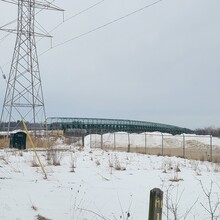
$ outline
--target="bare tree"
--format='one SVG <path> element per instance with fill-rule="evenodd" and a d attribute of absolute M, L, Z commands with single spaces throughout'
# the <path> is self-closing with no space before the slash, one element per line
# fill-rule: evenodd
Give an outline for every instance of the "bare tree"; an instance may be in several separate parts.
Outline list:
<path fill-rule="evenodd" d="M 188 208 L 182 213 L 180 213 L 180 205 L 181 201 L 184 191 L 184 190 L 179 194 L 178 190 L 178 186 L 172 185 L 173 184 L 169 185 L 166 191 L 165 203 L 166 213 L 167 220 L 179 220 L 183 219 L 183 220 L 187 219 L 188 216 L 197 202 L 198 201 L 198 197 L 197 200 Z M 173 191 L 175 188 L 176 192 L 177 190 L 175 198 L 173 195 L 174 194 Z"/>
<path fill-rule="evenodd" d="M 213 181 L 211 181 L 210 188 L 206 190 L 201 180 L 199 180 L 201 186 L 204 194 L 208 203 L 208 207 L 206 204 L 200 202 L 200 203 L 204 209 L 208 212 L 209 215 L 211 220 L 215 220 L 219 219 L 220 215 L 220 214 L 217 214 L 219 204 L 220 204 L 219 196 L 218 193 L 214 193 L 213 190 Z"/>

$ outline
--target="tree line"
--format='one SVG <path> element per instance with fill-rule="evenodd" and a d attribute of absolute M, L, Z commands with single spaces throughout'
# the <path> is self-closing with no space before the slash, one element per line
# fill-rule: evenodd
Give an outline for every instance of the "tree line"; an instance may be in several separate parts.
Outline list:
<path fill-rule="evenodd" d="M 195 130 L 195 133 L 198 135 L 211 135 L 215 137 L 220 137 L 220 128 L 211 127 L 208 127 L 204 128 L 199 128 Z"/>

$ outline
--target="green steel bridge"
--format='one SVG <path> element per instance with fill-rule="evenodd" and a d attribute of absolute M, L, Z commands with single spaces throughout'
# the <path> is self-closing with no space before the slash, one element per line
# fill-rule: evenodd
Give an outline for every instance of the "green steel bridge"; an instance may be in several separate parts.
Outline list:
<path fill-rule="evenodd" d="M 174 135 L 178 134 L 187 133 L 192 133 L 193 131 L 189 129 L 175 126 L 158 123 L 149 122 L 132 120 L 112 119 L 87 118 L 76 118 L 56 117 L 48 117 L 47 120 L 47 124 L 48 130 L 63 130 L 64 132 L 76 130 L 84 130 L 86 134 L 92 134 L 96 133 L 99 134 L 115 132 L 141 133 L 144 132 L 156 132 L 169 133 Z"/>

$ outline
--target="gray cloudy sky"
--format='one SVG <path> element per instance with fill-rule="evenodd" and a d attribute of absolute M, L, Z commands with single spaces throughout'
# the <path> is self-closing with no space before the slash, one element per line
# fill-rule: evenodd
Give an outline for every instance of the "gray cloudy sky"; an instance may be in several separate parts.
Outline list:
<path fill-rule="evenodd" d="M 220 89 L 219 85 L 220 79 L 220 0 L 163 0 L 162 2 L 109 26 L 56 48 L 50 50 L 39 58 L 47 115 L 48 116 L 93 117 L 131 119 L 157 122 L 192 128 L 211 126 L 220 127 L 220 104 L 219 97 Z M 53 46 L 58 44 L 111 21 L 154 2 L 153 0 L 105 0 L 100 4 L 88 11 L 79 15 L 72 19 L 65 22 L 53 32 Z M 100 0 L 56 0 L 55 4 L 66 10 L 65 19 L 69 18 L 99 1 Z M 15 40 L 15 36 L 11 35 L 6 39 L 0 42 L 0 63 L 4 72 L 8 74 Z M 62 12 L 46 11 L 39 13 L 36 19 L 48 32 L 62 21 Z M 16 18 L 16 6 L 0 1 L 0 26 Z M 50 47 L 50 40 L 46 38 L 38 42 L 38 55 Z M 0 81 L 0 108 L 2 108 L 6 85 L 1 76 Z M 0 38 L 5 37 L 5 32 L 0 32 Z"/>

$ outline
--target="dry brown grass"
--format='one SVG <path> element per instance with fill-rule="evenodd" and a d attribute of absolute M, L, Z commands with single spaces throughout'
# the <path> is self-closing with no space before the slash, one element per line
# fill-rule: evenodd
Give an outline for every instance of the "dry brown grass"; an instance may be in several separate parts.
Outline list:
<path fill-rule="evenodd" d="M 220 164 L 220 154 L 213 156 L 213 162 L 216 163 Z"/>
<path fill-rule="evenodd" d="M 49 219 L 43 216 L 38 214 L 36 217 L 36 220 L 52 220 L 50 219 Z"/>
<path fill-rule="evenodd" d="M 63 130 L 50 130 L 52 131 L 48 131 L 48 134 L 51 136 L 63 136 L 64 133 Z"/>
<path fill-rule="evenodd" d="M 0 140 L 0 149 L 7 148 L 9 147 L 9 141 L 10 143 L 9 138 L 5 137 L 1 137 Z"/>
<path fill-rule="evenodd" d="M 147 154 L 151 155 L 164 156 L 174 156 L 188 159 L 192 160 L 209 161 L 210 161 L 211 158 L 210 154 L 210 150 L 204 149 L 200 149 L 186 148 L 184 153 L 183 148 L 164 148 L 162 152 L 162 150 L 161 147 L 153 147 L 151 148 L 149 147 L 145 149 L 144 147 L 131 147 L 129 152 Z M 212 156 L 212 162 L 216 163 L 220 163 L 220 150 L 216 149 L 213 149 Z M 116 150 L 122 152 L 124 152 L 128 150 L 128 148 L 124 147 L 116 147 L 115 151 Z M 113 150 L 113 148 L 109 148 L 105 147 L 104 150 Z M 185 153 L 185 157 L 184 155 Z"/>
<path fill-rule="evenodd" d="M 38 137 L 31 136 L 31 138 L 33 142 L 35 147 L 38 148 L 49 148 L 54 145 L 55 141 L 50 139 L 50 140 L 46 138 L 39 137 L 37 136 Z M 29 149 L 27 148 L 32 148 L 30 141 L 29 141 L 27 137 L 26 148 Z"/>
<path fill-rule="evenodd" d="M 40 166 L 37 161 L 37 159 L 34 155 L 33 158 L 31 162 L 31 166 L 34 167 L 39 167 Z"/>
<path fill-rule="evenodd" d="M 35 136 L 31 136 L 31 138 L 36 148 L 49 148 L 55 144 L 56 138 L 51 139 L 45 138 L 39 136 L 33 137 Z M 0 149 L 8 148 L 10 143 L 10 139 L 6 137 L 1 137 L 0 140 Z M 26 146 L 27 150 L 28 148 L 32 148 L 30 141 L 28 139 L 27 137 Z"/>
<path fill-rule="evenodd" d="M 37 211 L 38 210 L 36 206 L 33 204 L 32 204 L 31 208 L 35 211 Z"/>

